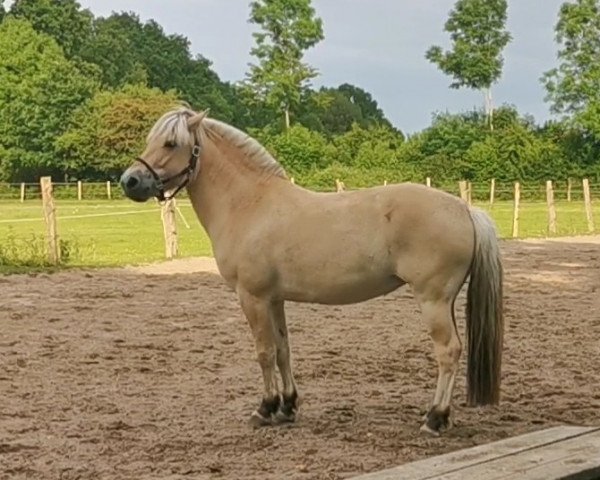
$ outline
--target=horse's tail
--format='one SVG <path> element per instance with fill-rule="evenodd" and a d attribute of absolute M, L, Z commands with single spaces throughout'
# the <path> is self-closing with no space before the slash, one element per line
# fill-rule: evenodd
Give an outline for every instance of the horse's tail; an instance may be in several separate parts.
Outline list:
<path fill-rule="evenodd" d="M 503 318 L 503 269 L 498 240 L 494 223 L 487 213 L 476 208 L 471 208 L 470 212 L 475 230 L 475 247 L 467 293 L 466 318 L 467 358 L 467 401 L 470 406 L 499 403 L 500 391 L 504 323 Z"/>

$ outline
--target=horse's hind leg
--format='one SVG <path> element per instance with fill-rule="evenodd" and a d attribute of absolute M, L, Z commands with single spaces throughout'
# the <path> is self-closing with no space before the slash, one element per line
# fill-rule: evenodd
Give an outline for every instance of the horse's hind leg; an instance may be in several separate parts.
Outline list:
<path fill-rule="evenodd" d="M 275 336 L 277 348 L 277 363 L 282 379 L 282 403 L 280 409 L 277 413 L 276 418 L 278 422 L 291 422 L 295 421 L 299 401 L 291 365 L 291 357 L 289 343 L 289 337 L 287 328 L 283 301 L 276 301 L 271 304 L 272 310 L 272 316 L 275 332 Z"/>
<path fill-rule="evenodd" d="M 272 309 L 270 300 L 256 297 L 244 291 L 238 291 L 242 309 L 247 319 L 254 337 L 258 362 L 261 368 L 264 382 L 264 394 L 259 408 L 253 412 L 250 422 L 256 426 L 271 425 L 276 414 L 280 407 L 281 400 L 278 389 L 276 373 L 276 364 L 277 350 L 274 327 L 272 319 Z"/>
<path fill-rule="evenodd" d="M 461 344 L 457 333 L 453 310 L 454 296 L 450 297 L 446 295 L 430 295 L 421 292 L 416 294 L 420 304 L 422 313 L 428 325 L 430 335 L 434 343 L 434 351 L 438 366 L 438 376 L 436 389 L 431 407 L 426 416 L 421 431 L 438 436 L 441 429 L 450 426 L 450 416 L 451 402 L 461 349 Z"/>

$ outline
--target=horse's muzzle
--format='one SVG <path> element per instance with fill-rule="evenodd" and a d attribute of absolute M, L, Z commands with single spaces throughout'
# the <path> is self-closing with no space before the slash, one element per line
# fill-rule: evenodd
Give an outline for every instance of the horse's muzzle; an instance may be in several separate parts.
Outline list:
<path fill-rule="evenodd" d="M 128 168 L 122 175 L 119 182 L 124 193 L 131 200 L 139 202 L 144 202 L 151 198 L 156 196 L 159 194 L 160 190 L 155 178 L 150 173 L 138 168 Z"/>

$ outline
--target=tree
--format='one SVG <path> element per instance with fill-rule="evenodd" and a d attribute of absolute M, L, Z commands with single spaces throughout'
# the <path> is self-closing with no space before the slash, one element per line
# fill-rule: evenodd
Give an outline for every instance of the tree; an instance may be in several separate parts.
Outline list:
<path fill-rule="evenodd" d="M 361 110 L 361 115 L 365 122 L 364 126 L 377 125 L 383 125 L 392 128 L 391 124 L 382 111 L 377 102 L 373 98 L 371 94 L 356 86 L 346 83 L 344 83 L 336 89 L 345 96 L 352 104 L 357 106 Z"/>
<path fill-rule="evenodd" d="M 452 50 L 443 52 L 441 46 L 432 46 L 426 53 L 426 58 L 437 66 L 444 73 L 452 76 L 454 80 L 451 84 L 451 88 L 457 88 L 466 87 L 471 89 L 482 90 L 484 94 L 486 114 L 490 128 L 493 129 L 493 105 L 491 88 L 501 77 L 503 62 L 502 51 L 511 39 L 511 34 L 504 29 L 507 17 L 507 0 L 457 0 L 455 7 L 451 12 L 445 26 L 445 31 L 449 32 L 453 44 Z"/>
<path fill-rule="evenodd" d="M 94 34 L 82 50 L 82 58 L 99 66 L 102 70 L 103 84 L 108 87 L 119 88 L 128 83 L 140 83 L 166 91 L 173 89 L 194 108 L 201 109 L 210 108 L 212 115 L 226 121 L 232 121 L 239 108 L 239 100 L 231 97 L 231 87 L 221 81 L 217 74 L 211 68 L 211 62 L 200 55 L 192 57 L 189 47 L 190 42 L 186 37 L 179 35 L 167 35 L 159 24 L 152 20 L 143 23 L 135 13 L 113 13 L 110 17 L 97 19 L 94 23 Z"/>
<path fill-rule="evenodd" d="M 16 0 L 10 8 L 10 15 L 28 20 L 37 32 L 44 33 L 54 38 L 62 48 L 66 57 L 70 59 L 78 56 L 82 47 L 92 34 L 93 15 L 89 10 L 81 8 L 80 4 L 75 0 Z"/>
<path fill-rule="evenodd" d="M 258 64 L 251 64 L 245 83 L 251 93 L 259 102 L 263 102 L 275 111 L 283 111 L 287 130 L 290 124 L 290 113 L 296 109 L 302 97 L 303 90 L 307 88 L 309 80 L 317 76 L 317 71 L 302 61 L 304 52 L 324 38 L 321 19 L 317 18 L 309 0 L 257 0 L 251 2 L 250 22 L 258 25 L 261 30 L 252 34 L 257 44 L 251 50 L 251 54 L 258 59 Z"/>
<path fill-rule="evenodd" d="M 108 18 L 94 19 L 94 33 L 81 48 L 80 54 L 83 59 L 98 66 L 101 70 L 102 86 L 110 88 L 118 88 L 129 83 L 147 84 L 148 80 L 148 73 L 144 65 L 140 62 L 139 55 L 134 48 L 130 37 L 133 33 L 133 29 L 127 27 L 114 19 L 115 15 Z"/>
<path fill-rule="evenodd" d="M 99 91 L 95 96 L 75 110 L 70 120 L 70 128 L 56 140 L 56 148 L 67 174 L 73 178 L 94 180 L 110 178 L 117 179 L 120 173 L 142 151 L 146 134 L 159 116 L 177 103 L 177 96 L 172 92 L 163 93 L 159 89 L 146 87 L 139 85 L 127 85 L 116 91 Z"/>
<path fill-rule="evenodd" d="M 33 180 L 42 174 L 58 174 L 63 170 L 56 157 L 53 145 L 54 141 L 66 128 L 71 111 L 92 95 L 97 87 L 96 81 L 83 75 L 75 64 L 65 58 L 62 50 L 50 36 L 36 32 L 28 21 L 8 16 L 0 25 L 0 107 L 0 177 L 6 180 L 21 181 Z"/>
<path fill-rule="evenodd" d="M 551 102 L 551 109 L 554 113 L 563 114 L 571 118 L 574 124 L 580 126 L 600 139 L 600 0 L 578 0 L 573 3 L 564 3 L 561 7 L 558 21 L 555 28 L 557 42 L 560 46 L 558 54 L 560 65 L 544 74 L 542 80 L 547 91 L 546 100 Z"/>
<path fill-rule="evenodd" d="M 298 111 L 298 121 L 307 127 L 318 130 L 330 136 L 348 132 L 355 123 L 364 128 L 372 126 L 384 126 L 393 130 L 391 122 L 386 118 L 376 102 L 369 93 L 358 87 L 345 83 L 336 88 L 323 87 L 318 91 L 309 91 L 304 97 Z"/>
<path fill-rule="evenodd" d="M 354 123 L 362 125 L 363 121 L 362 113 L 359 106 L 354 104 L 342 93 L 336 89 L 322 87 L 319 91 L 312 91 L 307 92 L 298 108 L 297 121 L 308 128 L 321 132 L 328 136 L 338 135 L 346 132 L 351 129 Z"/>

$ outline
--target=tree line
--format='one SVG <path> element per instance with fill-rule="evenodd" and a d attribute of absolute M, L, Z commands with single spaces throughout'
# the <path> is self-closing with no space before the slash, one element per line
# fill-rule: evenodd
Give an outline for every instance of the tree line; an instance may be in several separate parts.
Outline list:
<path fill-rule="evenodd" d="M 277 157 L 288 171 L 311 187 L 331 185 L 334 178 L 343 178 L 348 185 L 363 186 L 381 181 L 423 180 L 427 175 L 442 181 L 466 180 L 533 181 L 583 176 L 600 179 L 600 44 L 600 0 L 579 0 L 562 5 L 556 26 L 560 65 L 541 76 L 552 110 L 563 118 L 540 125 L 508 104 L 494 108 L 490 89 L 501 77 L 503 63 L 502 52 L 512 37 L 505 27 L 508 6 L 505 0 L 458 0 L 444 27 L 453 42 L 449 52 L 433 45 L 423 56 L 453 78 L 451 87 L 483 90 L 485 102 L 483 110 L 434 114 L 430 127 L 408 137 L 392 125 L 370 93 L 352 84 L 314 89 L 310 83 L 319 73 L 302 59 L 305 52 L 324 39 L 323 26 L 309 0 L 258 0 L 249 2 L 249 19 L 256 27 L 251 53 L 254 59 L 245 78 L 236 83 L 222 81 L 207 58 L 191 52 L 188 38 L 178 34 L 167 34 L 156 21 L 142 22 L 134 12 L 116 12 L 107 17 L 96 17 L 74 0 L 16 0 L 7 11 L 0 5 L 0 181 L 36 181 L 43 174 L 59 179 L 114 180 L 141 150 L 146 133 L 157 117 L 181 99 L 196 109 L 210 108 L 211 115 L 251 133 Z"/>

